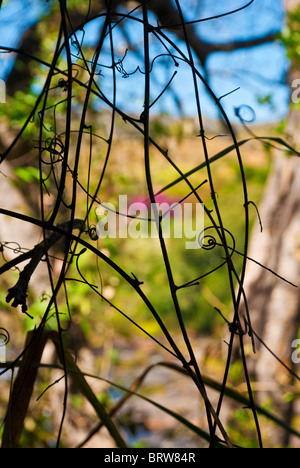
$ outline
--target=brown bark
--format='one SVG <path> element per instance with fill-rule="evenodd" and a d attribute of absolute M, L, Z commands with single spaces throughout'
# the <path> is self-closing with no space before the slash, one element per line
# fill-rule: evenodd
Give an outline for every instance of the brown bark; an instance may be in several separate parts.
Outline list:
<path fill-rule="evenodd" d="M 258 223 L 254 230 L 249 255 L 272 271 L 298 286 L 298 289 L 276 277 L 266 270 L 251 262 L 248 265 L 245 289 L 252 320 L 252 324 L 255 331 L 262 340 L 282 362 L 296 373 L 300 373 L 292 361 L 292 341 L 296 339 L 299 328 L 300 312 L 300 163 L 299 157 L 287 157 L 275 149 L 273 168 L 260 209 L 260 213 L 264 229 L 262 234 Z M 295 379 L 259 340 L 256 345 L 258 351 L 253 363 L 253 375 L 257 391 L 257 397 L 260 402 L 270 398 L 273 402 L 273 408 L 286 422 L 291 424 L 297 403 L 294 399 L 291 403 L 284 402 L 284 396 L 287 391 L 293 391 Z M 298 130 L 300 121 L 299 111 L 294 109 L 290 113 L 288 120 L 288 133 L 293 136 L 294 142 L 299 144 Z M 289 435 L 276 428 L 273 435 L 273 444 L 286 447 L 290 441 Z M 300 4 L 300 0 L 285 2 L 287 13 Z M 291 63 L 291 68 L 286 81 L 290 84 L 296 76 Z"/>
<path fill-rule="evenodd" d="M 263 201 L 260 208 L 260 213 L 264 229 L 262 233 L 258 224 L 253 233 L 249 256 L 295 285 L 299 285 L 300 273 L 300 175 L 300 163 L 297 157 L 287 158 L 280 154 L 274 154 L 273 171 L 268 183 Z M 248 266 L 245 286 L 248 303 L 251 313 L 253 329 L 287 365 L 291 366 L 291 343 L 296 337 L 299 324 L 299 308 L 300 302 L 299 289 L 272 274 L 258 265 L 250 262 Z M 257 348 L 259 353 L 255 369 L 256 378 L 260 382 L 264 382 L 270 387 L 274 379 L 281 380 L 282 368 L 258 341 Z"/>

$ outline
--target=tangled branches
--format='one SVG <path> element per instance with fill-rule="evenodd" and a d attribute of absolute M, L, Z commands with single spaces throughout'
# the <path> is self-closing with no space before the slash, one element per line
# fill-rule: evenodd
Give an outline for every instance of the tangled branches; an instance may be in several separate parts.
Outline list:
<path fill-rule="evenodd" d="M 255 334 L 251 322 L 251 313 L 246 306 L 246 314 L 240 315 L 241 303 L 247 303 L 245 288 L 246 265 L 249 260 L 250 205 L 256 206 L 249 198 L 244 165 L 240 147 L 249 140 L 238 141 L 233 127 L 221 103 L 222 98 L 216 96 L 194 56 L 196 38 L 193 28 L 198 22 L 212 19 L 185 21 L 182 1 L 175 0 L 176 16 L 163 24 L 154 24 L 146 1 L 129 11 L 107 0 L 103 9 L 95 14 L 89 13 L 75 23 L 65 0 L 59 0 L 59 7 L 55 49 L 50 58 L 40 58 L 27 50 L 1 47 L 2 52 L 17 53 L 34 65 L 45 78 L 43 86 L 17 135 L 1 156 L 1 162 L 6 161 L 30 128 L 35 133 L 33 150 L 36 157 L 39 177 L 38 203 L 40 216 L 32 217 L 0 208 L 0 214 L 40 227 L 42 241 L 30 249 L 19 250 L 16 258 L 4 262 L 0 269 L 1 275 L 28 260 L 15 285 L 9 288 L 6 300 L 31 318 L 27 295 L 29 285 L 40 262 L 46 264 L 51 293 L 39 325 L 22 353 L 10 366 L 18 367 L 21 356 L 28 367 L 30 360 L 40 362 L 43 348 L 47 340 L 44 333 L 50 312 L 54 310 L 57 332 L 54 342 L 64 374 L 65 389 L 64 408 L 57 440 L 59 446 L 66 413 L 66 403 L 69 391 L 67 375 L 80 372 L 68 353 L 64 344 L 65 329 L 61 320 L 61 306 L 66 309 L 71 323 L 72 298 L 68 293 L 68 283 L 79 282 L 106 304 L 125 318 L 173 359 L 196 386 L 205 408 L 208 433 L 204 436 L 211 447 L 235 445 L 228 435 L 220 416 L 226 393 L 229 371 L 236 342 L 239 348 L 247 389 L 248 407 L 252 410 L 259 447 L 264 446 L 245 353 L 245 340 L 250 339 L 255 353 Z M 146 291 L 144 279 L 136 272 L 128 273 L 137 265 L 123 265 L 98 246 L 99 236 L 95 222 L 95 210 L 107 195 L 113 183 L 113 147 L 118 141 L 118 127 L 119 121 L 142 139 L 143 151 L 144 183 L 146 187 L 146 197 L 155 207 L 157 196 L 183 182 L 186 188 L 179 205 L 192 195 L 197 204 L 202 204 L 208 227 L 197 234 L 199 247 L 199 272 L 202 252 L 209 254 L 219 248 L 218 265 L 178 285 L 177 273 L 172 266 L 172 256 L 162 229 L 163 216 L 156 212 L 157 238 L 163 264 L 164 284 L 171 298 L 170 307 L 177 330 L 186 347 L 182 350 L 175 335 L 169 329 L 158 306 L 154 305 Z M 213 275 L 221 268 L 226 270 L 227 282 L 231 298 L 232 316 L 229 321 L 220 310 L 215 309 L 228 325 L 230 336 L 224 374 L 216 407 L 210 399 L 207 382 L 196 356 L 180 297 L 182 291 L 199 285 L 204 278 Z M 172 91 L 172 86 L 180 74 L 181 69 L 188 68 L 197 112 L 197 134 L 201 164 L 187 173 L 180 167 L 155 135 L 151 126 L 151 114 Z M 128 285 L 158 326 L 164 341 L 148 331 L 132 314 L 112 302 L 81 267 L 81 262 L 87 253 L 101 264 L 107 266 Z M 236 158 L 242 197 L 237 202 L 244 210 L 243 250 L 239 252 L 234 235 L 227 227 L 218 199 L 212 164 L 233 151 Z M 202 88 L 208 94 L 221 115 L 231 141 L 230 146 L 214 156 L 210 155 L 209 142 L 202 112 L 201 98 Z M 124 441 L 104 410 L 95 399 L 82 376 L 77 376 L 77 383 L 118 445 L 124 447 Z M 152 151 L 156 152 L 178 178 L 170 181 L 161 190 L 153 179 L 153 163 Z M 84 41 L 86 31 L 93 21 L 98 21 L 99 32 L 94 50 L 89 49 Z M 20 397 L 15 385 L 22 385 L 22 376 L 15 382 L 5 424 L 7 429 L 12 408 Z M 199 185 L 192 183 L 192 175 L 202 170 L 206 171 L 207 179 Z M 127 35 L 128 43 L 124 51 L 116 42 L 120 31 Z M 157 76 L 158 65 L 166 65 L 167 74 L 163 84 Z M 135 112 L 131 111 L 132 90 L 142 103 Z M 133 31 L 142 47 L 131 43 Z M 54 266 L 55 255 L 59 255 L 59 272 Z M 209 186 L 210 199 L 206 200 L 205 183 Z M 241 267 L 236 265 L 236 253 L 242 260 Z M 175 41 L 169 30 L 173 31 L 182 42 Z M 31 376 L 30 389 L 36 377 L 36 372 Z M 9 245 L 2 243 L 2 255 Z M 226 16 L 222 14 L 214 16 L 214 20 Z M 13 437 L 14 443 L 18 444 L 18 437 Z M 42 335 L 43 346 L 38 345 Z M 130 214 L 122 215 L 130 220 Z M 127 171 L 135 171 L 130 166 Z"/>

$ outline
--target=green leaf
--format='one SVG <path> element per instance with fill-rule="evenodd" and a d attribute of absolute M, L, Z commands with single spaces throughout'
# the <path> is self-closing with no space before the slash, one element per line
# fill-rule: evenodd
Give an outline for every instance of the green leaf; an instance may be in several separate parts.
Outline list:
<path fill-rule="evenodd" d="M 276 416 L 268 411 L 264 408 L 258 405 L 254 405 L 257 412 L 273 422 L 278 425 L 285 429 L 285 430 L 299 438 L 300 438 L 300 433 L 294 429 L 289 426 L 286 422 L 281 420 Z M 245 407 L 249 407 L 250 403 L 249 398 L 245 397 L 236 391 L 227 387 L 224 392 L 225 395 L 235 401 L 241 403 Z M 204 375 L 203 380 L 204 384 L 213 389 L 221 393 L 222 388 L 221 384 L 210 378 Z M 162 365 L 183 374 L 187 375 L 186 371 L 180 367 L 175 364 L 164 363 L 160 363 L 157 365 Z"/>
<path fill-rule="evenodd" d="M 14 169 L 14 173 L 23 181 L 27 183 L 38 182 L 39 182 L 40 178 L 40 172 L 38 168 L 30 166 L 25 166 L 27 167 L 18 167 Z"/>
<path fill-rule="evenodd" d="M 149 398 L 137 393 L 137 391 L 150 371 L 158 366 L 163 366 L 177 371 L 180 370 L 183 374 L 187 375 L 186 371 L 178 366 L 168 363 L 162 362 L 153 365 L 146 369 L 141 376 L 137 378 L 133 384 L 129 389 L 104 378 L 88 374 L 83 375 L 103 381 L 123 392 L 125 392 L 125 394 L 110 412 L 109 415 L 112 416 L 127 402 L 130 397 L 135 396 L 145 401 L 154 406 L 175 419 L 204 440 L 210 442 L 211 438 L 209 434 L 201 429 L 179 414 L 172 410 L 156 402 Z M 216 440 L 215 445 L 219 448 L 227 448 L 225 442 L 219 441 Z M 102 425 L 102 424 L 97 427 L 98 431 Z"/>
<path fill-rule="evenodd" d="M 299 152 L 298 152 L 290 145 L 281 138 L 279 137 L 253 137 L 248 139 L 243 140 L 226 148 L 209 159 L 208 163 L 206 161 L 184 174 L 174 181 L 162 188 L 156 195 L 158 195 L 164 192 L 173 187 L 184 180 L 187 180 L 190 176 L 203 169 L 208 166 L 207 164 L 211 164 L 232 152 L 233 151 L 247 143 L 254 140 L 258 140 L 270 145 L 274 143 L 278 144 L 293 154 L 300 156 Z"/>
<path fill-rule="evenodd" d="M 210 435 L 193 424 L 180 415 L 169 409 L 137 393 L 138 388 L 140 387 L 147 376 L 155 367 L 160 366 L 173 370 L 187 377 L 190 377 L 185 369 L 173 363 L 163 362 L 158 363 L 150 366 L 136 379 L 130 389 L 127 389 L 103 378 L 90 375 L 89 376 L 106 382 L 118 389 L 126 393 L 111 411 L 110 414 L 111 416 L 117 412 L 128 400 L 132 396 L 136 396 L 153 405 L 165 412 L 174 418 L 205 440 L 210 441 Z M 300 438 L 300 433 L 266 409 L 256 404 L 255 407 L 256 411 L 260 414 L 279 426 L 283 428 L 288 432 L 299 438 Z M 244 407 L 249 407 L 250 403 L 249 399 L 236 391 L 225 387 L 224 394 L 231 399 L 239 403 Z M 218 392 L 222 392 L 222 385 L 216 381 L 206 376 L 203 376 L 203 384 Z M 222 448 L 226 447 L 221 443 L 217 443 L 216 445 Z"/>
<path fill-rule="evenodd" d="M 84 375 L 79 368 L 70 352 L 66 349 L 62 350 L 60 341 L 56 332 L 52 332 L 51 337 L 54 344 L 60 360 L 63 365 L 65 365 L 68 372 L 72 372 L 73 381 L 77 388 L 93 407 L 100 419 L 114 440 L 118 448 L 127 448 L 126 444 L 111 418 L 107 413 L 105 408 L 96 396 L 85 379 Z"/>

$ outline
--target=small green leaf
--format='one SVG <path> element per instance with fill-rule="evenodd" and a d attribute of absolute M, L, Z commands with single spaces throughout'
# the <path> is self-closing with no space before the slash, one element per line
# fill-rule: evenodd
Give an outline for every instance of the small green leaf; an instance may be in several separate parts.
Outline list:
<path fill-rule="evenodd" d="M 23 181 L 27 183 L 39 182 L 40 178 L 40 172 L 38 168 L 30 166 L 25 166 L 27 167 L 18 167 L 14 169 L 14 173 Z"/>
<path fill-rule="evenodd" d="M 74 359 L 69 351 L 65 349 L 62 351 L 57 332 L 52 332 L 51 337 L 54 344 L 61 363 L 66 366 L 67 370 L 72 372 L 73 381 L 77 388 L 93 407 L 99 418 L 114 440 L 118 448 L 126 448 L 125 442 L 120 434 L 111 417 L 107 413 L 105 408 L 96 396 L 89 385 L 84 376 L 76 364 Z"/>

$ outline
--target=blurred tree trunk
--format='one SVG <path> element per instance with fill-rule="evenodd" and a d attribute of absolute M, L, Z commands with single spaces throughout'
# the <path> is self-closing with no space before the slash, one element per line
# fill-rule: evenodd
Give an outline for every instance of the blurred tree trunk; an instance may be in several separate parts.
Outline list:
<path fill-rule="evenodd" d="M 259 223 L 254 229 L 251 242 L 249 256 L 294 284 L 300 285 L 300 157 L 288 157 L 275 149 L 272 173 L 268 182 L 264 198 L 259 211 L 262 219 L 263 227 L 262 234 Z M 290 368 L 300 375 L 299 371 L 292 362 L 292 342 L 296 338 L 299 329 L 300 309 L 300 296 L 299 289 L 279 279 L 266 270 L 249 261 L 245 286 L 247 299 L 252 319 L 252 325 L 255 331 L 267 346 Z M 253 372 L 258 399 L 262 402 L 269 398 L 273 401 L 273 409 L 278 412 L 286 423 L 291 423 L 296 406 L 296 401 L 284 402 L 284 397 L 288 391 L 293 392 L 294 379 L 261 343 L 257 340 L 257 352 L 253 365 Z M 299 150 L 299 133 L 300 115 L 299 110 L 291 109 L 288 119 L 288 131 Z M 291 439 L 287 433 L 276 428 L 272 437 L 272 443 L 287 447 Z M 300 77 L 299 73 L 292 63 L 286 81 L 290 86 L 294 79 Z M 287 13 L 296 7 L 300 5 L 300 0 L 284 0 Z"/>

